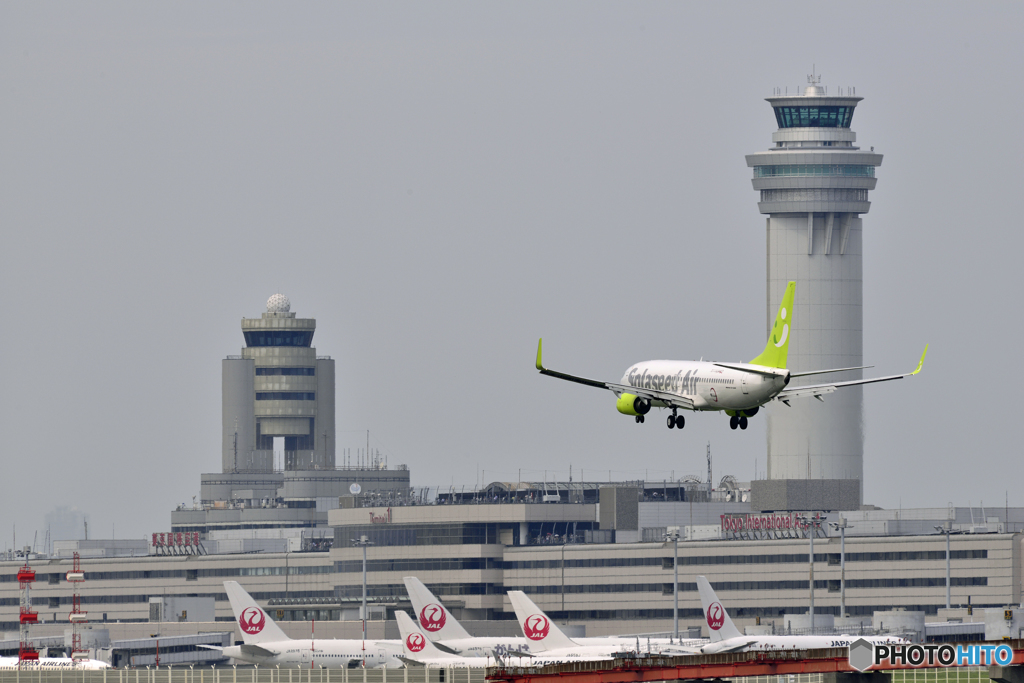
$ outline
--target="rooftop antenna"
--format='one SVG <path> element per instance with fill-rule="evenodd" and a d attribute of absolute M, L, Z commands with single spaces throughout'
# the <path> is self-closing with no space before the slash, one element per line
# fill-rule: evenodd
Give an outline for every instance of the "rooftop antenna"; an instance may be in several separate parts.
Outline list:
<path fill-rule="evenodd" d="M 708 483 L 709 503 L 712 491 L 712 457 L 711 452 L 710 441 L 708 441 L 707 446 L 706 452 L 708 472 Z"/>

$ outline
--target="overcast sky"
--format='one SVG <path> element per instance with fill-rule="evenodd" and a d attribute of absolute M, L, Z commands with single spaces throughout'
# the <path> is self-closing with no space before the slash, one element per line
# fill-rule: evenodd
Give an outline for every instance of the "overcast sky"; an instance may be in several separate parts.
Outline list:
<path fill-rule="evenodd" d="M 691 415 L 684 432 L 618 415 L 611 394 L 538 376 L 532 364 L 540 335 L 549 367 L 614 380 L 633 362 L 651 358 L 747 360 L 761 351 L 765 335 L 765 229 L 743 155 L 768 148 L 776 125 L 767 98 L 775 87 L 800 87 L 814 64 L 827 87 L 854 86 L 863 99 L 852 122 L 859 144 L 885 154 L 864 228 L 864 359 L 885 374 L 913 369 L 925 341 L 932 344 L 924 372 L 912 380 L 865 388 L 865 501 L 881 506 L 1024 505 L 1020 404 L 1024 159 L 1024 3 L 948 3 L 6 3 L 0 4 L 0 277 L 5 301 L 0 352 L 4 483 L 0 535 L 9 548 L 15 523 L 22 546 L 56 505 L 74 506 L 92 517 L 91 537 L 136 536 L 169 529 L 171 508 L 199 493 L 199 473 L 220 471 L 221 359 L 242 347 L 240 317 L 259 317 L 269 296 L 281 290 L 299 316 L 317 318 L 316 352 L 336 358 L 339 449 L 371 441 L 394 464 L 409 464 L 415 486 L 554 477 L 655 479 L 705 472 L 705 444 L 712 443 L 715 482 L 726 473 L 746 481 L 765 468 L 765 420 L 759 414 L 747 431 L 732 431 L 721 414 Z"/>

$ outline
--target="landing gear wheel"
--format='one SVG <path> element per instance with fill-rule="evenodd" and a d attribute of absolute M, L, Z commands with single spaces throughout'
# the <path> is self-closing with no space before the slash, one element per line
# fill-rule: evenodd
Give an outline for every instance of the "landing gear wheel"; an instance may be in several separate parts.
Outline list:
<path fill-rule="evenodd" d="M 644 423 L 645 421 L 645 417 L 644 415 L 640 415 L 638 418 L 639 423 Z"/>
<path fill-rule="evenodd" d="M 675 425 L 677 429 L 683 429 L 685 425 L 685 417 L 681 415 L 677 415 L 676 418 Z"/>
<path fill-rule="evenodd" d="M 676 425 L 676 419 L 677 419 L 675 415 L 669 415 L 667 418 L 667 427 L 672 430 Z"/>
<path fill-rule="evenodd" d="M 635 417 L 635 422 L 639 424 L 641 420 L 640 416 L 638 415 L 636 416 Z"/>
<path fill-rule="evenodd" d="M 739 418 L 733 415 L 730 419 L 730 428 L 734 430 L 738 428 L 739 422 Z"/>
<path fill-rule="evenodd" d="M 740 417 L 739 420 L 739 425 L 740 429 L 744 430 L 747 429 L 748 423 L 748 419 L 745 417 Z"/>

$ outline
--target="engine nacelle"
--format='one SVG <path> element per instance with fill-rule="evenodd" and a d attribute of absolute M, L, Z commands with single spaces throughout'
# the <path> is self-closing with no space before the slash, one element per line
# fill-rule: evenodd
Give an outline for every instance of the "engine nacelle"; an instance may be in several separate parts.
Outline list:
<path fill-rule="evenodd" d="M 759 407 L 755 405 L 755 407 L 742 410 L 725 410 L 726 414 L 730 416 L 743 417 L 751 418 L 759 412 Z"/>
<path fill-rule="evenodd" d="M 620 413 L 632 416 L 642 416 L 646 414 L 650 411 L 651 407 L 649 400 L 629 393 L 624 393 L 617 399 L 616 408 Z"/>

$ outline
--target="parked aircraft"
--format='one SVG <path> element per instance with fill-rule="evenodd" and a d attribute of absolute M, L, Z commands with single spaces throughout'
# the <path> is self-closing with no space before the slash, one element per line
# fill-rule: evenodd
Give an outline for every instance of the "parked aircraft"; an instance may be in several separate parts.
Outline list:
<path fill-rule="evenodd" d="M 674 644 L 662 638 L 620 637 L 570 639 L 523 591 L 508 591 L 509 597 L 524 635 L 531 641 L 531 649 L 535 657 L 545 657 L 567 661 L 578 661 L 588 659 L 609 659 L 616 653 L 628 651 L 656 654 L 695 654 L 703 641 L 683 641 Z"/>
<path fill-rule="evenodd" d="M 845 387 L 900 379 L 920 373 L 927 351 L 927 343 L 915 371 L 903 374 L 812 385 L 788 387 L 793 378 L 864 369 L 870 365 L 793 373 L 786 368 L 796 282 L 789 282 L 780 304 L 772 331 L 762 353 L 748 363 L 730 362 L 654 360 L 637 363 L 627 369 L 619 382 L 598 381 L 547 369 L 542 364 L 542 339 L 538 343 L 536 367 L 542 374 L 611 391 L 617 396 L 616 408 L 620 413 L 632 416 L 641 424 L 652 407 L 670 408 L 672 413 L 667 418 L 667 427 L 683 429 L 686 420 L 679 410 L 724 412 L 730 416 L 731 429 L 746 429 L 750 418 L 764 405 L 774 400 L 789 406 L 793 399 L 812 397 L 822 400 L 823 396 Z"/>
<path fill-rule="evenodd" d="M 873 644 L 909 644 L 907 640 L 895 637 L 857 636 L 845 635 L 743 635 L 734 624 L 706 578 L 698 575 L 697 582 L 705 617 L 711 637 L 711 642 L 700 649 L 702 653 L 709 654 L 756 650 L 802 649 L 847 647 L 853 642 L 862 638 Z"/>
<path fill-rule="evenodd" d="M 420 629 L 415 621 L 406 612 L 396 610 L 395 615 L 401 636 L 403 649 L 402 661 L 409 665 L 421 665 L 430 668 L 480 668 L 490 666 L 496 662 L 494 658 L 485 656 L 463 657 L 459 655 L 441 651 Z"/>
<path fill-rule="evenodd" d="M 405 585 L 409 594 L 419 626 L 423 633 L 443 651 L 463 656 L 502 656 L 523 653 L 530 654 L 530 641 L 521 637 L 472 637 L 424 584 L 414 576 L 404 577 Z"/>
<path fill-rule="evenodd" d="M 290 639 L 238 583 L 234 581 L 225 581 L 224 585 L 234 614 L 242 634 L 243 644 L 221 648 L 209 645 L 205 648 L 222 650 L 225 656 L 244 662 L 262 665 L 278 665 L 295 668 L 354 668 L 358 667 L 375 668 L 401 668 L 401 647 L 398 642 L 381 640 L 301 639 Z"/>
<path fill-rule="evenodd" d="M 108 663 L 94 659 L 74 659 L 66 657 L 41 657 L 36 660 L 20 662 L 18 657 L 0 657 L 0 671 L 7 670 L 38 671 L 62 671 L 99 670 L 110 668 Z"/>

